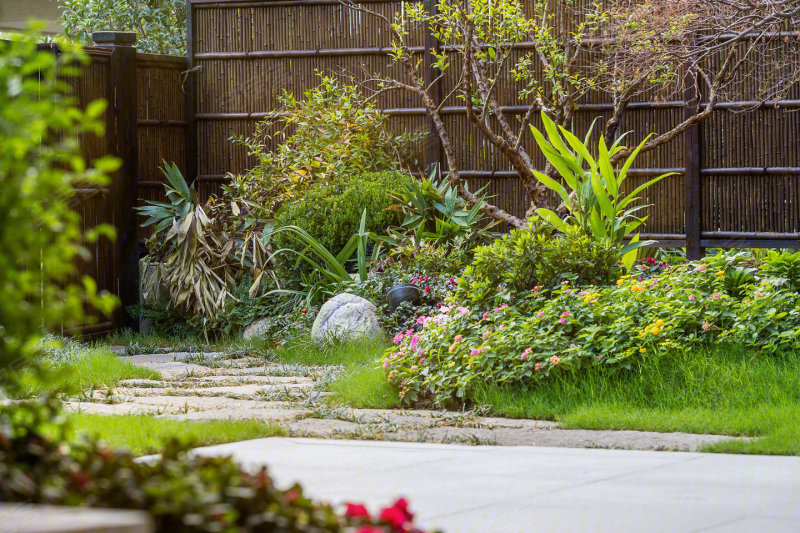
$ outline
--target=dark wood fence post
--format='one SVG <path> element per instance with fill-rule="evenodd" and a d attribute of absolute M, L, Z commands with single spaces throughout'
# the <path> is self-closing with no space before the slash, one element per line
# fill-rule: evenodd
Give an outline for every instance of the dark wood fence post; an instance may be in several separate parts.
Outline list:
<path fill-rule="evenodd" d="M 186 0 L 187 31 L 186 38 L 187 60 L 187 68 L 184 79 L 184 89 L 186 96 L 186 118 L 188 124 L 186 138 L 186 178 L 189 183 L 194 183 L 198 173 L 197 127 L 195 117 L 195 90 L 196 84 L 194 74 L 194 48 L 193 44 L 194 26 L 194 8 L 191 0 Z"/>
<path fill-rule="evenodd" d="M 425 28 L 424 43 L 425 49 L 423 57 L 424 81 L 427 87 L 431 87 L 431 93 L 435 106 L 441 102 L 441 81 L 437 82 L 432 88 L 431 84 L 441 72 L 433 68 L 436 58 L 433 53 L 441 50 L 439 40 L 432 34 L 429 24 Z M 436 168 L 440 175 L 443 170 L 442 165 L 442 146 L 441 141 L 432 118 L 429 118 L 429 124 L 430 132 L 426 140 L 425 163 L 429 174 Z M 424 9 L 432 15 L 437 13 L 437 2 L 433 0 L 424 0 Z"/>
<path fill-rule="evenodd" d="M 112 216 L 117 233 L 115 245 L 115 255 L 117 279 L 115 284 L 121 307 L 114 318 L 114 326 L 136 327 L 136 319 L 127 312 L 128 307 L 138 303 L 138 253 L 137 222 L 134 210 L 137 204 L 138 188 L 138 145 L 137 126 L 138 116 L 135 33 L 131 32 L 99 31 L 91 35 L 97 46 L 112 49 L 112 54 L 109 65 L 109 102 L 113 115 L 112 127 L 107 132 L 110 153 L 121 159 L 122 164 L 110 187 Z"/>
<path fill-rule="evenodd" d="M 701 141 L 699 127 L 696 123 L 684 133 L 685 153 L 685 216 L 686 248 L 687 260 L 698 260 L 704 255 L 704 249 L 700 246 L 701 230 L 701 208 L 702 204 L 701 189 Z M 700 95 L 698 90 L 697 71 L 693 63 L 686 66 L 684 74 L 684 97 L 685 103 L 684 118 L 689 118 L 697 113 L 700 103 Z"/>

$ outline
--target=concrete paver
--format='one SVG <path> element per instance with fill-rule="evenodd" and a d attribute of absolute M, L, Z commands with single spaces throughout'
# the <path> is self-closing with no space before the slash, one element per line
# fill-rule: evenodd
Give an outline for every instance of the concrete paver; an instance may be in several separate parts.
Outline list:
<path fill-rule="evenodd" d="M 374 509 L 400 496 L 408 497 L 422 527 L 443 529 L 448 532 L 675 532 L 704 531 L 767 532 L 800 531 L 800 458 L 642 451 L 631 451 L 514 446 L 483 447 L 439 444 L 270 438 L 196 449 L 197 453 L 208 455 L 230 455 L 250 468 L 267 465 L 278 484 L 286 486 L 299 481 L 310 496 L 338 504 L 348 501 L 365 502 Z"/>

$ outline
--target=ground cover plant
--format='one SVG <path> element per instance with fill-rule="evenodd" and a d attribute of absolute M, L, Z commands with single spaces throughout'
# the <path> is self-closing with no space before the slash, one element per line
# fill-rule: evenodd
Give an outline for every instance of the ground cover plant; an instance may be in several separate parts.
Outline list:
<path fill-rule="evenodd" d="M 775 354 L 795 348 L 800 325 L 800 294 L 787 288 L 786 280 L 753 274 L 743 279 L 737 273 L 746 267 L 747 255 L 740 253 L 711 256 L 701 262 L 679 265 L 647 279 L 623 275 L 613 285 L 575 285 L 566 280 L 549 289 L 538 283 L 532 289 L 498 292 L 494 298 L 462 303 L 456 298 L 438 314 L 426 318 L 420 331 L 407 331 L 394 337 L 395 347 L 387 351 L 382 361 L 391 382 L 400 384 L 402 396 L 412 402 L 427 399 L 444 406 L 463 401 L 478 383 L 531 384 L 561 373 L 575 373 L 590 367 L 625 370 L 640 368 L 646 354 L 668 350 L 683 351 L 718 342 L 729 342 L 762 354 Z"/>

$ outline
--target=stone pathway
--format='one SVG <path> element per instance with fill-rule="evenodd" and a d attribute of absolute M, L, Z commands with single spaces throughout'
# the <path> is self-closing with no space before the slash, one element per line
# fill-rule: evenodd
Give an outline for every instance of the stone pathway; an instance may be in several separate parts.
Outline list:
<path fill-rule="evenodd" d="M 296 437 L 523 446 L 541 446 L 651 450 L 695 451 L 705 445 L 729 438 L 716 435 L 630 431 L 573 430 L 560 428 L 556 422 L 485 417 L 473 412 L 466 413 L 417 410 L 356 409 L 329 405 L 327 386 L 335 377 L 338 367 L 295 365 L 267 363 L 262 359 L 250 357 L 231 358 L 221 353 L 200 353 L 177 352 L 125 356 L 131 363 L 159 371 L 162 380 L 141 379 L 122 381 L 115 388 L 89 391 L 83 397 L 67 402 L 67 409 L 102 414 L 149 414 L 187 420 L 220 419 L 259 419 L 281 425 L 289 435 Z"/>

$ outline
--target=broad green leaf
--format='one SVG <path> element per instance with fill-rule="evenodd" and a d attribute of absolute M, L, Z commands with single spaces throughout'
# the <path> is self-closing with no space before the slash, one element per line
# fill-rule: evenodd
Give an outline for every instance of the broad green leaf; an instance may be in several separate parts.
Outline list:
<path fill-rule="evenodd" d="M 554 212 L 550 210 L 542 208 L 540 208 L 535 211 L 540 217 L 550 224 L 563 233 L 569 232 L 569 225 L 563 220 Z"/>
<path fill-rule="evenodd" d="M 569 195 L 566 190 L 562 185 L 543 173 L 533 170 L 532 172 L 537 179 L 546 186 L 558 194 L 565 203 L 569 206 Z"/>

